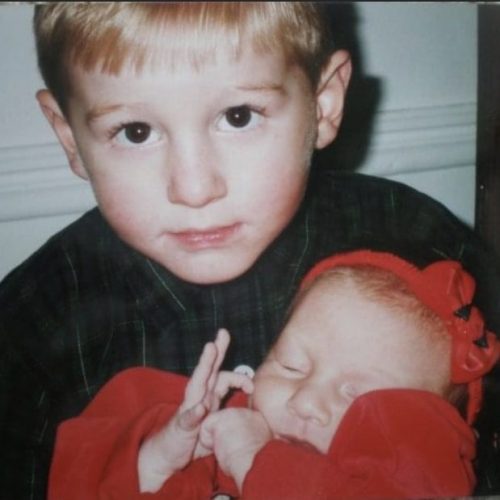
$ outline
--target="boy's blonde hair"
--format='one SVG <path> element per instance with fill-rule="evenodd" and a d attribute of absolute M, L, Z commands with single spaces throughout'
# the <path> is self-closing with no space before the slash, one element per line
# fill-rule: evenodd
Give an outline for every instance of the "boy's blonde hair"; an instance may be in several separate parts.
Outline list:
<path fill-rule="evenodd" d="M 175 2 L 153 3 L 140 2 L 86 3 L 61 2 L 35 6 L 34 26 L 39 66 L 44 82 L 64 111 L 71 88 L 68 69 L 73 65 L 79 65 L 86 70 L 96 69 L 111 74 L 118 74 L 125 63 L 131 63 L 138 72 L 145 64 L 163 62 L 172 65 L 185 60 L 198 67 L 207 61 L 215 60 L 221 47 L 237 58 L 242 49 L 243 43 L 250 44 L 254 50 L 262 52 L 281 50 L 288 63 L 298 65 L 305 73 L 314 89 L 317 85 L 322 69 L 334 49 L 324 7 L 315 2 Z"/>

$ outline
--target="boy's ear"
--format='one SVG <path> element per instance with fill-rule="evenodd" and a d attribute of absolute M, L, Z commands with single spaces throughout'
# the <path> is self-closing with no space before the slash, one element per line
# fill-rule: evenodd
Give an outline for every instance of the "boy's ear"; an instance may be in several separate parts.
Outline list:
<path fill-rule="evenodd" d="M 352 71 L 352 65 L 350 56 L 348 52 L 344 50 L 338 50 L 332 54 L 328 63 L 323 70 L 321 76 L 317 89 L 316 99 L 317 111 L 317 137 L 315 146 L 319 149 L 324 148 L 336 138 L 342 120 L 344 107 L 345 98 Z"/>
<path fill-rule="evenodd" d="M 71 127 L 61 110 L 53 95 L 47 89 L 42 89 L 37 92 L 36 97 L 42 111 L 55 133 L 67 156 L 72 171 L 78 176 L 84 179 L 88 180 L 88 176 L 80 157 L 78 151 Z"/>

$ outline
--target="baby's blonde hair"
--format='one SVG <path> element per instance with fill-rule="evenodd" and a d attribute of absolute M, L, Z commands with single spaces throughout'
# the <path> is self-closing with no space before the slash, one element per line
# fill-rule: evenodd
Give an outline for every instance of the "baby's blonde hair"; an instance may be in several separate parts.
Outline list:
<path fill-rule="evenodd" d="M 169 2 L 157 3 L 139 2 L 85 3 L 59 2 L 40 5 L 35 8 L 34 25 L 39 67 L 45 83 L 64 111 L 70 90 L 69 70 L 72 65 L 79 65 L 86 70 L 96 70 L 117 75 L 126 63 L 131 63 L 138 72 L 145 64 L 158 62 L 174 64 L 184 60 L 197 67 L 217 57 L 217 52 L 223 49 L 237 58 L 245 42 L 258 52 L 281 51 L 288 63 L 298 65 L 305 73 L 314 89 L 317 85 L 322 69 L 334 49 L 324 7 L 315 2 Z"/>
<path fill-rule="evenodd" d="M 323 283 L 330 287 L 335 287 L 340 294 L 346 286 L 352 287 L 371 302 L 382 305 L 393 311 L 404 315 L 410 324 L 417 324 L 420 328 L 421 335 L 426 335 L 430 345 L 445 352 L 449 350 L 451 355 L 451 337 L 443 320 L 414 294 L 403 280 L 395 274 L 387 270 L 367 264 L 363 265 L 349 266 L 340 265 L 327 270 L 322 273 L 304 287 L 298 294 L 291 308 L 290 314 L 304 298 L 310 289 L 318 284 Z M 443 390 L 442 396 L 459 410 L 461 414 L 465 416 L 468 395 L 466 386 L 462 384 L 452 384 L 450 375 L 450 382 Z"/>

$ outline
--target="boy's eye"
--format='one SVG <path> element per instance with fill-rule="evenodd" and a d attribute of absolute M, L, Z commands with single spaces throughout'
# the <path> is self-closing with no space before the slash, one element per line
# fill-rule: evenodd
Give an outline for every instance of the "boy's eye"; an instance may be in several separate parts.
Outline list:
<path fill-rule="evenodd" d="M 226 118 L 229 124 L 237 128 L 241 128 L 246 126 L 250 121 L 252 117 L 252 113 L 250 109 L 246 106 L 237 106 L 239 107 L 230 108 L 226 113 Z"/>
<path fill-rule="evenodd" d="M 144 123 L 136 122 L 125 126 L 124 131 L 125 136 L 130 142 L 137 143 L 142 143 L 146 141 L 149 137 L 151 132 L 151 127 Z"/>
<path fill-rule="evenodd" d="M 234 131 L 234 129 L 249 129 L 253 128 L 259 124 L 261 116 L 247 105 L 242 105 L 229 108 L 225 111 L 219 123 L 219 128 L 224 131 Z"/>
<path fill-rule="evenodd" d="M 159 133 L 155 131 L 151 126 L 144 122 L 132 122 L 121 125 L 118 130 L 114 135 L 118 143 L 125 145 L 143 145 L 152 143 L 157 141 L 160 137 Z"/>

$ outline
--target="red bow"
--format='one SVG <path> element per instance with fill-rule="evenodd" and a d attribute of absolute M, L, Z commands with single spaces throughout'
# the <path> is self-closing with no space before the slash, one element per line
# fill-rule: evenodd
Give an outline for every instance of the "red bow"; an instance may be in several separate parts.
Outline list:
<path fill-rule="evenodd" d="M 430 265 L 422 271 L 422 276 L 433 288 L 436 296 L 434 306 L 430 302 L 425 302 L 444 319 L 449 332 L 452 336 L 452 348 L 451 381 L 458 384 L 469 383 L 469 399 L 467 411 L 467 422 L 472 423 L 480 409 L 482 399 L 481 380 L 482 376 L 491 370 L 500 357 L 500 343 L 495 335 L 491 331 L 486 330 L 483 317 L 477 307 L 472 305 L 475 288 L 475 282 L 471 276 L 465 272 L 458 262 L 452 261 L 441 261 Z"/>
<path fill-rule="evenodd" d="M 467 412 L 467 421 L 471 425 L 481 407 L 482 397 L 482 376 L 491 370 L 500 357 L 500 342 L 492 332 L 486 330 L 483 317 L 477 307 L 472 304 L 475 288 L 475 281 L 461 266 L 458 261 L 446 260 L 433 263 L 421 270 L 408 262 L 390 253 L 361 250 L 332 256 L 321 261 L 311 269 L 302 282 L 302 287 L 304 287 L 325 271 L 337 266 L 370 265 L 390 271 L 402 279 L 419 299 L 442 318 L 452 338 L 451 369 L 451 382 L 458 384 L 468 383 L 469 397 Z"/>

